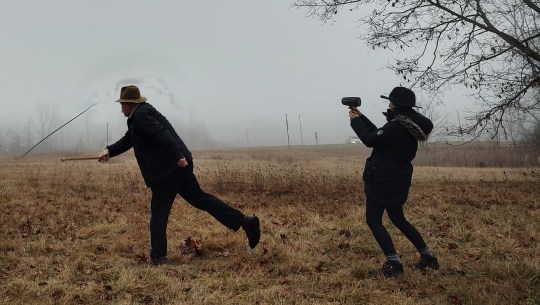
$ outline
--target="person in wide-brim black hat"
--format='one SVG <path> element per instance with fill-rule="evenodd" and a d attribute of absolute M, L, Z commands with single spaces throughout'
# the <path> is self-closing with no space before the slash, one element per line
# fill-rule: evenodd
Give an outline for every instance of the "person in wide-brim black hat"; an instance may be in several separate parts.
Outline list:
<path fill-rule="evenodd" d="M 416 105 L 416 98 L 415 93 L 411 90 L 405 87 L 395 87 L 391 92 L 389 96 L 381 95 L 381 98 L 389 100 L 396 106 L 408 108 L 416 107 L 417 108 L 423 108 Z"/>
<path fill-rule="evenodd" d="M 386 257 L 386 261 L 380 269 L 372 270 L 370 274 L 391 277 L 403 274 L 403 266 L 388 232 L 382 222 L 382 214 L 386 211 L 391 221 L 413 244 L 421 255 L 416 267 L 423 270 L 428 268 L 435 269 L 439 268 L 438 260 L 433 254 L 418 231 L 404 216 L 403 207 L 407 200 L 411 183 L 413 168 L 412 161 L 415 157 L 418 146 L 418 141 L 425 141 L 433 128 L 433 122 L 412 108 L 416 106 L 416 97 L 413 91 L 404 87 L 394 87 L 389 96 L 381 95 L 381 97 L 390 101 L 387 112 L 383 112 L 387 119 L 387 123 L 379 129 L 363 114 L 356 108 L 350 109 L 349 114 L 351 127 L 366 146 L 373 148 L 371 155 L 367 158 L 363 174 L 364 190 L 366 197 L 366 222 Z"/>

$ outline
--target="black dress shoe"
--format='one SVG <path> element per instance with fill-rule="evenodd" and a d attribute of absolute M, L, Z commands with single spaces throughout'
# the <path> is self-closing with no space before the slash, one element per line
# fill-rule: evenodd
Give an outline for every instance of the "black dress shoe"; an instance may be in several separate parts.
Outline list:
<path fill-rule="evenodd" d="M 248 238 L 249 245 L 251 249 L 255 248 L 259 242 L 260 238 L 260 225 L 258 217 L 257 218 L 254 214 L 253 216 L 245 216 L 243 221 L 242 223 L 242 227 L 246 234 Z"/>

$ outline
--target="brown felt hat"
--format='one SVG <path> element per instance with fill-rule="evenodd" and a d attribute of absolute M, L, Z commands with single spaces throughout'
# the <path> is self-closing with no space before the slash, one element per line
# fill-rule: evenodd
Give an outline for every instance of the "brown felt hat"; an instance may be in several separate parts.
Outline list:
<path fill-rule="evenodd" d="M 142 97 L 141 95 L 138 87 L 133 85 L 128 85 L 130 86 L 125 86 L 121 88 L 120 94 L 120 98 L 115 102 L 120 102 L 120 103 L 124 102 L 131 103 L 142 103 L 146 101 L 146 97 Z"/>

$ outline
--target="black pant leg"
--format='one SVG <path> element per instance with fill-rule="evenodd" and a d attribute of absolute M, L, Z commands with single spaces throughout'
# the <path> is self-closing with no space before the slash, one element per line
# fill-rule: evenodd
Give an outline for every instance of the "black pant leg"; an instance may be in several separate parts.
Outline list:
<path fill-rule="evenodd" d="M 366 201 L 366 222 L 371 231 L 375 239 L 379 245 L 385 255 L 395 254 L 396 252 L 392 239 L 385 227 L 383 226 L 382 219 L 385 208 L 384 206 L 371 199 L 368 197 Z"/>
<path fill-rule="evenodd" d="M 157 259 L 167 255 L 167 240 L 166 231 L 171 208 L 177 193 L 177 181 L 171 180 L 167 180 L 151 188 L 152 192 L 151 207 L 150 230 L 151 248 L 150 257 L 153 259 Z"/>
<path fill-rule="evenodd" d="M 197 208 L 205 211 L 212 215 L 214 218 L 227 227 L 236 231 L 240 228 L 240 227 L 244 218 L 244 214 L 225 203 L 215 196 L 204 192 L 201 188 L 196 177 L 193 172 L 193 163 L 191 160 L 188 167 L 179 171 L 182 178 L 182 182 L 178 189 L 178 193 L 191 205 Z"/>
<path fill-rule="evenodd" d="M 425 248 L 427 246 L 421 235 L 415 227 L 406 219 L 404 215 L 403 206 L 399 205 L 394 207 L 388 207 L 387 212 L 391 221 L 411 242 L 415 247 L 418 250 Z"/>

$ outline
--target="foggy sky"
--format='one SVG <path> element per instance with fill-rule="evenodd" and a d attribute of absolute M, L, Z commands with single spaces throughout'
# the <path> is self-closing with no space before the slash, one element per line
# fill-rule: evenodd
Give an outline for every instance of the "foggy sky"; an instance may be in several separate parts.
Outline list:
<path fill-rule="evenodd" d="M 180 122 L 179 133 L 201 131 L 221 146 L 236 147 L 251 146 L 288 145 L 284 114 L 288 115 L 291 145 L 301 143 L 300 122 L 304 144 L 315 144 L 315 131 L 321 143 L 342 143 L 353 133 L 350 127 L 346 108 L 339 103 L 342 96 L 360 96 L 363 101 L 362 111 L 378 125 L 382 125 L 387 102 L 378 97 L 382 94 L 387 95 L 393 87 L 399 85 L 399 78 L 383 68 L 391 59 L 391 54 L 377 53 L 366 47 L 358 37 L 362 33 L 357 14 L 340 14 L 334 23 L 326 24 L 307 16 L 307 11 L 290 8 L 291 1 L 236 0 L 232 1 L 173 1 L 165 0 L 69 1 L 65 0 L 35 1 L 0 0 L 1 9 L 0 16 L 0 93 L 3 109 L 0 113 L 1 131 L 13 130 L 23 133 L 24 126 L 36 121 L 38 110 L 48 105 L 57 114 L 57 127 L 93 103 L 99 103 L 73 125 L 73 130 L 81 130 L 93 136 L 104 135 L 107 122 L 114 141 L 126 131 L 125 120 L 117 103 L 120 85 L 137 83 L 147 100 L 172 121 Z"/>

